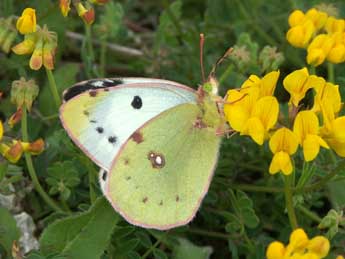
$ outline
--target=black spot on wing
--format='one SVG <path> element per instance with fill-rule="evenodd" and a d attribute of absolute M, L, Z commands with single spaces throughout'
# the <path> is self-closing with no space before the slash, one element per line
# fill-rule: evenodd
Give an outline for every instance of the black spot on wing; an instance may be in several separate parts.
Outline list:
<path fill-rule="evenodd" d="M 103 88 L 113 87 L 117 85 L 123 84 L 123 80 L 119 79 L 94 79 L 86 81 L 84 83 L 80 83 L 73 86 L 65 91 L 63 95 L 63 100 L 66 101 L 70 100 L 71 98 L 84 92 L 89 90 L 93 90 Z"/>

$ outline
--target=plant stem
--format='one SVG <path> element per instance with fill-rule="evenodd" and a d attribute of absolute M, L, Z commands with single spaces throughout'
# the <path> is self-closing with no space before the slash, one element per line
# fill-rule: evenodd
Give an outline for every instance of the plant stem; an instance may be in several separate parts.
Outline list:
<path fill-rule="evenodd" d="M 166 237 L 167 233 L 168 233 L 170 232 L 165 232 L 162 236 L 158 238 L 154 244 L 149 248 L 141 258 L 142 259 L 143 259 L 147 258 L 160 243 L 161 243 L 162 239 Z"/>
<path fill-rule="evenodd" d="M 340 171 L 345 169 L 345 161 L 341 161 L 333 171 L 328 174 L 318 182 L 314 184 L 312 184 L 303 188 L 298 188 L 294 191 L 299 192 L 308 192 L 321 188 L 325 185 L 326 185 L 329 180 L 330 180 L 340 172 Z"/>
<path fill-rule="evenodd" d="M 58 92 L 56 83 L 55 79 L 51 70 L 47 69 L 45 69 L 48 78 L 50 90 L 53 96 L 54 101 L 56 105 L 56 106 L 58 110 L 61 104 L 61 100 Z"/>
<path fill-rule="evenodd" d="M 187 230 L 187 231 L 193 234 L 201 235 L 204 236 L 217 238 L 222 239 L 228 240 L 228 239 L 232 238 L 231 235 L 226 234 L 212 231 L 207 231 L 199 229 L 191 229 L 193 228 Z"/>
<path fill-rule="evenodd" d="M 285 188 L 285 194 L 286 206 L 290 223 L 292 229 L 296 229 L 298 226 L 297 220 L 293 204 L 293 200 L 292 189 L 291 190 L 292 184 L 292 179 L 293 175 L 288 175 L 290 176 L 285 176 L 285 182 L 284 180 Z"/>
<path fill-rule="evenodd" d="M 223 85 L 222 84 L 228 77 L 231 73 L 233 69 L 233 65 L 231 63 L 222 74 L 219 78 L 219 85 Z"/>
<path fill-rule="evenodd" d="M 276 193 L 280 192 L 284 192 L 284 188 L 265 186 L 258 186 L 247 184 L 230 184 L 230 188 L 235 189 L 246 191 L 261 192 Z"/>
<path fill-rule="evenodd" d="M 107 43 L 106 39 L 104 39 L 101 41 L 100 58 L 100 75 L 101 77 L 105 77 L 106 73 L 106 57 L 107 47 Z"/>
<path fill-rule="evenodd" d="M 308 217 L 314 221 L 318 223 L 320 223 L 322 220 L 322 218 L 321 218 L 315 213 L 301 205 L 300 205 L 296 207 L 299 209 L 297 210 L 299 210 Z"/>
<path fill-rule="evenodd" d="M 328 80 L 329 82 L 333 83 L 335 82 L 334 67 L 333 63 L 329 62 L 327 64 Z"/>
<path fill-rule="evenodd" d="M 309 71 L 310 75 L 315 75 L 316 73 L 316 68 L 315 67 L 311 65 L 309 68 Z"/>
<path fill-rule="evenodd" d="M 50 197 L 44 190 L 40 184 L 35 170 L 33 164 L 31 155 L 29 152 L 25 152 L 24 154 L 29 174 L 33 183 L 35 189 L 40 195 L 45 202 L 53 209 L 58 212 L 63 212 L 63 211 Z M 22 138 L 24 142 L 28 142 L 29 140 L 27 126 L 27 112 L 25 104 L 22 107 L 22 118 L 21 122 Z"/>

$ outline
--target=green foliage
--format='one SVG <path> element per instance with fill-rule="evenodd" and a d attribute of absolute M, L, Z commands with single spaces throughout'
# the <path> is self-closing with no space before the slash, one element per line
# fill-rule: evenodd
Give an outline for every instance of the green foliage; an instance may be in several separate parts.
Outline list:
<path fill-rule="evenodd" d="M 80 214 L 64 218 L 48 226 L 42 234 L 40 239 L 41 251 L 44 255 L 58 253 L 69 258 L 76 258 L 80 257 L 85 259 L 89 258 L 91 259 L 98 258 L 102 255 L 108 244 L 112 233 L 119 220 L 119 216 L 114 211 L 104 197 L 98 199 L 88 211 Z"/>
<path fill-rule="evenodd" d="M 19 243 L 20 233 L 13 216 L 23 211 L 31 215 L 36 225 L 35 238 L 39 239 L 40 249 L 24 254 L 25 258 L 33 259 L 98 258 L 105 259 L 170 258 L 174 259 L 191 258 L 229 258 L 264 259 L 266 246 L 274 239 L 287 243 L 291 229 L 287 212 L 283 177 L 268 175 L 268 169 L 272 155 L 267 144 L 259 146 L 239 134 L 224 138 L 216 171 L 209 190 L 196 216 L 188 226 L 164 232 L 144 229 L 129 224 L 120 217 L 102 196 L 98 181 L 98 168 L 72 142 L 59 121 L 59 112 L 52 95 L 49 81 L 44 70 L 34 71 L 29 68 L 30 55 L 17 56 L 9 49 L 25 38 L 15 31 L 15 21 L 24 9 L 29 6 L 36 9 L 37 21 L 40 26 L 46 25 L 58 34 L 58 46 L 56 50 L 54 76 L 59 97 L 69 87 L 80 81 L 96 77 L 122 77 L 131 76 L 164 78 L 183 83 L 196 89 L 201 84 L 199 37 L 200 33 L 205 34 L 204 61 L 206 77 L 217 61 L 229 47 L 234 47 L 233 51 L 217 68 L 215 75 L 219 83 L 220 96 L 224 96 L 229 88 L 238 88 L 252 73 L 261 77 L 268 72 L 279 69 L 281 74 L 276 92 L 284 118 L 279 118 L 279 126 L 292 124 L 288 119 L 289 109 L 287 92 L 283 89 L 281 79 L 293 70 L 306 66 L 304 50 L 291 47 L 285 38 L 288 27 L 288 15 L 293 10 L 299 8 L 305 11 L 313 6 L 324 2 L 334 4 L 340 17 L 345 18 L 345 3 L 341 1 L 304 1 L 242 0 L 110 1 L 104 5 L 95 5 L 95 23 L 87 28 L 72 5 L 67 17 L 62 16 L 57 1 L 32 0 L 28 1 L 2 0 L 0 6 L 0 118 L 3 123 L 5 133 L 0 143 L 10 144 L 14 139 L 23 140 L 23 129 L 20 122 L 11 129 L 7 122 L 17 108 L 10 100 L 11 89 L 17 97 L 17 102 L 22 103 L 26 94 L 23 89 L 11 88 L 12 82 L 23 77 L 27 80 L 33 79 L 37 85 L 30 94 L 36 98 L 32 104 L 27 123 L 28 141 L 44 138 L 45 149 L 42 154 L 31 158 L 32 164 L 24 157 L 15 165 L 8 162 L 0 154 L 0 258 L 10 258 L 13 242 Z M 329 259 L 344 252 L 345 224 L 343 212 L 345 205 L 344 177 L 345 172 L 342 160 L 324 149 L 315 162 L 303 163 L 303 154 L 296 154 L 294 161 L 296 169 L 294 174 L 292 199 L 299 225 L 305 229 L 309 236 L 324 235 L 330 239 L 332 250 Z M 344 64 L 333 65 L 335 83 L 339 84 L 341 95 L 345 96 Z M 316 68 L 315 74 L 328 78 L 330 68 L 325 65 Z M 3 205 L 10 197 L 14 197 L 13 208 L 5 209 Z M 306 101 L 301 109 L 312 104 Z M 210 89 L 210 84 L 204 84 L 205 89 Z"/>
<path fill-rule="evenodd" d="M 4 255 L 9 256 L 11 255 L 12 247 L 15 241 L 17 242 L 20 236 L 20 234 L 19 230 L 16 225 L 16 221 L 15 220 L 11 214 L 7 209 L 0 207 L 0 255 L 2 250 L 4 254 Z"/>
<path fill-rule="evenodd" d="M 68 200 L 71 194 L 71 189 L 77 186 L 80 182 L 78 175 L 78 173 L 74 167 L 74 164 L 70 161 L 63 162 L 57 162 L 47 169 L 48 175 L 46 181 L 50 187 L 49 194 L 54 195 L 60 193 L 60 199 L 64 200 Z"/>

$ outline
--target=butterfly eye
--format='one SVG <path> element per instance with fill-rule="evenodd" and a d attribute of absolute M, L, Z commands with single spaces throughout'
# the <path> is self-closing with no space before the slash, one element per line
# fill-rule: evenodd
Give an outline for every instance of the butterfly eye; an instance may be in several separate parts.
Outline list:
<path fill-rule="evenodd" d="M 131 104 L 134 109 L 140 109 L 142 106 L 142 99 L 138 96 L 134 96 L 133 100 L 132 100 Z"/>

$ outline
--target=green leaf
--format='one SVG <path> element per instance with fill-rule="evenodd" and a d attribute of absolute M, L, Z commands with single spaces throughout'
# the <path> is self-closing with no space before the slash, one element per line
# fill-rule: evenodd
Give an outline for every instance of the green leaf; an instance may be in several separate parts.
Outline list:
<path fill-rule="evenodd" d="M 180 240 L 179 238 L 179 244 L 174 247 L 173 250 L 173 259 L 186 259 L 184 258 L 193 259 L 206 259 L 210 258 L 211 253 L 212 254 L 213 250 L 212 248 L 208 246 L 202 247 L 194 245 L 193 243 L 186 239 L 181 238 Z"/>
<path fill-rule="evenodd" d="M 142 231 L 141 232 L 137 232 L 135 235 L 139 238 L 140 242 L 144 247 L 149 248 L 152 246 L 152 242 L 149 235 L 146 233 Z"/>
<path fill-rule="evenodd" d="M 76 216 L 72 216 L 55 222 L 47 227 L 43 233 L 40 240 L 41 250 L 45 255 L 56 253 L 72 258 L 94 259 L 100 257 L 106 248 L 111 237 L 113 231 L 120 218 L 115 212 L 109 203 L 104 197 L 99 197 L 88 211 Z"/>
<path fill-rule="evenodd" d="M 20 236 L 20 232 L 18 228 L 17 227 L 15 219 L 13 217 L 8 210 L 2 207 L 0 207 L 0 246 L 2 246 L 7 254 L 10 255 L 11 253 L 13 242 L 16 241 L 18 242 Z"/>
<path fill-rule="evenodd" d="M 328 229 L 326 235 L 328 239 L 332 239 L 338 232 L 339 228 L 339 223 L 342 217 L 342 213 L 339 213 L 335 210 L 333 209 L 332 208 L 322 220 L 318 226 L 318 228 L 323 229 Z"/>
<path fill-rule="evenodd" d="M 153 252 L 154 258 L 157 259 L 168 259 L 168 257 L 162 250 L 158 249 L 154 249 Z"/>
<path fill-rule="evenodd" d="M 157 51 L 161 46 L 162 45 L 167 44 L 171 46 L 176 46 L 178 42 L 177 43 L 176 34 L 176 27 L 173 20 L 172 16 L 178 21 L 180 20 L 182 13 L 182 1 L 178 0 L 169 5 L 168 10 L 164 10 L 161 15 L 159 21 L 159 25 L 158 29 L 156 33 L 155 41 L 155 45 L 154 49 Z"/>
<path fill-rule="evenodd" d="M 0 182 L 2 181 L 5 176 L 7 172 L 8 166 L 8 162 L 6 161 L 1 161 L 0 164 Z"/>
<path fill-rule="evenodd" d="M 251 199 L 243 192 L 238 190 L 236 194 L 237 198 L 237 203 L 239 210 L 241 218 L 242 219 L 244 224 L 249 228 L 256 228 L 259 223 L 259 218 L 257 217 L 253 208 L 253 203 Z"/>

